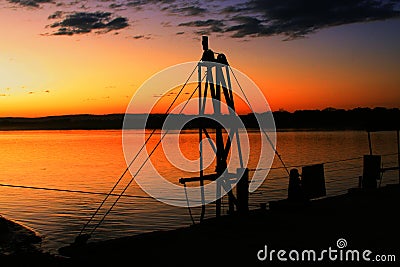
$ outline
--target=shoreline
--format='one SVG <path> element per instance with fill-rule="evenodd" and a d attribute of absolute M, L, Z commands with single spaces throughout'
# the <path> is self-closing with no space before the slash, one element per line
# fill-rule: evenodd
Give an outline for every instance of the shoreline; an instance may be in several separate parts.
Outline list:
<path fill-rule="evenodd" d="M 31 229 L 19 223 L 4 217 L 0 215 L 0 256 L 18 254 L 18 253 L 33 252 L 38 251 L 37 245 L 42 241 L 41 237 L 38 233 Z"/>
<path fill-rule="evenodd" d="M 396 108 L 377 108 L 372 109 L 368 108 L 358 108 L 347 110 L 329 108 L 322 110 L 298 110 L 294 112 L 280 111 L 266 112 L 254 114 L 241 114 L 238 116 L 246 129 L 259 129 L 258 119 L 262 118 L 265 125 L 271 125 L 279 131 L 307 131 L 311 130 L 324 131 L 347 130 L 364 130 L 368 129 L 381 130 L 395 130 L 400 129 L 400 109 Z M 167 116 L 166 114 L 120 114 L 107 114 L 101 115 L 87 114 L 65 115 L 30 118 L 24 117 L 0 117 L 0 131 L 13 130 L 117 130 L 122 129 L 125 123 L 125 128 L 134 129 L 163 129 Z M 183 119 L 188 122 L 185 125 L 185 129 L 198 129 L 200 121 L 203 125 L 211 125 L 215 124 L 214 120 L 204 119 L 199 119 L 198 115 L 188 114 L 168 114 L 168 119 L 177 122 Z"/>
<path fill-rule="evenodd" d="M 20 267 L 27 266 L 66 266 L 64 259 L 50 253 L 42 250 L 41 246 L 42 238 L 39 233 L 19 223 L 0 215 L 0 266 L 16 266 Z"/>

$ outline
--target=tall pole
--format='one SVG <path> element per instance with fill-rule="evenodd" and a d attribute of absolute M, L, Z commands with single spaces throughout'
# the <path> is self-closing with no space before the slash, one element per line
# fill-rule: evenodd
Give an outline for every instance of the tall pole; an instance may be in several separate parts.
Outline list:
<path fill-rule="evenodd" d="M 399 167 L 398 171 L 399 185 L 400 183 L 400 142 L 399 131 L 400 131 L 398 128 L 397 130 L 397 142 L 398 158 L 398 169 Z"/>
<path fill-rule="evenodd" d="M 201 79 L 202 81 L 201 76 L 202 76 L 201 71 L 201 66 L 202 65 L 198 64 L 198 86 L 199 90 L 198 94 L 199 102 L 199 150 L 199 157 L 200 155 L 199 162 L 199 168 L 200 172 L 199 174 L 200 180 L 201 200 L 202 201 L 201 212 L 200 221 L 202 221 L 204 217 L 205 211 L 205 195 L 204 190 L 203 169 L 203 156 L 202 135 L 202 126 L 201 122 L 203 115 L 204 111 L 202 108 L 202 100 Z"/>
<path fill-rule="evenodd" d="M 217 148 L 216 157 L 216 173 L 219 178 L 224 172 L 226 168 L 225 162 L 223 161 L 224 145 L 221 125 L 218 122 L 216 125 L 215 132 L 216 150 Z M 214 113 L 218 118 L 221 114 L 221 92 L 220 87 L 218 83 L 218 65 L 214 65 L 216 74 L 215 81 L 214 84 L 214 79 L 212 80 L 213 84 L 211 87 L 215 94 L 212 94 L 212 98 Z M 218 196 L 216 203 L 216 217 L 219 217 L 221 214 L 221 209 L 222 203 L 221 196 Z M 220 194 L 221 185 L 220 181 L 217 181 L 217 192 Z M 211 67 L 210 72 L 211 74 Z"/>
<path fill-rule="evenodd" d="M 229 77 L 229 71 L 227 67 L 227 84 L 225 81 L 221 65 L 228 65 L 225 55 L 220 53 L 216 59 L 213 51 L 208 48 L 208 38 L 203 36 L 203 54 L 201 60 L 198 64 L 198 97 L 199 121 L 198 119 L 199 129 L 198 135 L 199 139 L 199 177 L 183 178 L 179 179 L 180 183 L 199 181 L 201 192 L 201 212 L 200 221 L 204 220 L 205 208 L 205 195 L 204 180 L 216 181 L 216 215 L 218 218 L 221 214 L 221 206 L 222 188 L 228 193 L 229 201 L 229 212 L 234 213 L 234 204 L 239 210 L 239 204 L 232 191 L 232 173 L 228 173 L 227 166 L 227 160 L 234 134 L 236 134 L 239 152 L 240 166 L 240 171 L 244 168 L 241 152 L 238 129 L 231 129 L 231 132 L 227 131 L 228 135 L 226 145 L 224 143 L 222 126 L 218 121 L 222 117 L 221 102 L 221 95 L 222 91 L 228 106 L 233 110 L 229 110 L 229 115 L 235 115 L 234 108 L 233 94 Z M 215 162 L 216 163 L 215 174 L 204 174 L 203 149 L 203 139 L 202 135 L 204 130 L 205 137 L 210 138 L 202 120 L 205 114 L 208 88 L 209 89 L 212 101 L 213 115 L 215 116 L 216 124 L 207 124 L 215 129 L 215 145 L 211 143 L 216 155 Z M 242 190 L 236 196 L 242 200 L 242 207 L 247 206 L 248 187 L 248 184 L 243 182 Z M 204 90 L 202 90 L 202 68 L 206 68 L 205 77 L 206 75 L 206 81 L 204 86 Z M 216 77 L 214 82 L 213 68 L 215 68 Z M 219 179 L 223 174 L 222 181 Z M 246 193 L 244 185 L 247 186 Z M 202 95 L 202 91 L 204 92 L 204 96 Z"/>

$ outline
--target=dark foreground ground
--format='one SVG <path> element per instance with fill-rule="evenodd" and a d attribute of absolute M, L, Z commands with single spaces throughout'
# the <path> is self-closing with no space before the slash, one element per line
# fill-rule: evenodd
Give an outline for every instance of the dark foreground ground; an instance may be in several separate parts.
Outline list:
<path fill-rule="evenodd" d="M 223 217 L 219 220 L 210 220 L 200 225 L 169 231 L 162 231 L 89 244 L 83 247 L 69 247 L 61 249 L 61 253 L 70 255 L 70 258 L 61 258 L 37 252 L 23 253 L 0 257 L 0 266 L 255 266 L 297 266 L 300 262 L 280 262 L 274 252 L 273 260 L 258 261 L 257 253 L 267 245 L 267 251 L 284 249 L 288 253 L 292 250 L 300 251 L 300 258 L 303 250 L 316 250 L 318 259 L 322 250 L 331 248 L 338 251 L 331 255 L 339 258 L 335 261 L 330 261 L 326 253 L 323 262 L 304 261 L 301 265 L 324 266 L 328 265 L 349 266 L 393 266 L 400 261 L 399 247 L 400 221 L 398 217 L 400 190 L 398 185 L 391 185 L 372 192 L 362 192 L 356 191 L 345 195 L 313 201 L 303 205 L 288 205 L 283 202 L 277 204 L 275 209 L 254 211 L 244 218 L 232 216 Z M 348 250 L 358 250 L 360 254 L 360 262 L 339 261 L 340 250 L 344 253 Z M 397 262 L 377 262 L 374 257 L 378 255 L 395 255 Z M 336 241 L 341 238 L 345 239 L 348 245 L 338 250 Z M 373 253 L 369 255 L 370 262 L 362 261 L 363 250 L 369 250 Z"/>

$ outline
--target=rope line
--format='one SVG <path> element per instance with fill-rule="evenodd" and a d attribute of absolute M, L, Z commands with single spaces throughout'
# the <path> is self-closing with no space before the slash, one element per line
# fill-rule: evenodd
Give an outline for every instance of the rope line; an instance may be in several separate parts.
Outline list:
<path fill-rule="evenodd" d="M 362 168 L 364 166 L 356 166 L 352 167 L 344 168 L 334 169 L 326 170 L 323 172 L 328 173 L 340 171 L 347 170 L 354 170 Z"/>
<path fill-rule="evenodd" d="M 7 187 L 14 188 L 29 189 L 36 190 L 53 191 L 57 192 L 74 193 L 82 194 L 95 195 L 107 195 L 110 193 L 103 192 L 99 192 L 80 190 L 65 189 L 57 188 L 46 187 L 32 186 L 19 185 L 0 183 L 0 187 Z M 134 195 L 126 194 L 122 197 L 141 199 L 153 199 L 154 201 L 154 198 L 150 196 L 146 196 Z M 171 198 L 161 197 L 157 199 L 164 200 L 183 201 L 185 200 L 175 198 Z M 112 196 L 118 196 L 118 194 L 113 193 L 109 195 Z M 199 202 L 201 201 L 196 200 L 192 200 L 192 201 L 201 203 Z"/>
<path fill-rule="evenodd" d="M 5 187 L 15 188 L 30 189 L 37 190 L 54 191 L 72 193 L 77 193 L 93 195 L 109 195 L 109 193 L 103 192 L 96 192 L 92 191 L 78 190 L 46 187 L 34 186 L 18 185 L 10 184 L 0 183 L 0 187 Z M 347 168 L 333 169 L 325 170 L 325 173 L 354 169 L 361 168 L 361 164 L 360 166 L 356 166 Z M 154 199 L 154 198 L 149 196 L 145 196 L 133 195 L 125 194 L 124 197 L 131 198 Z M 323 164 L 330 163 L 343 162 L 361 158 L 363 157 L 357 158 L 352 158 L 333 161 L 323 162 Z M 278 180 L 287 178 L 287 176 L 279 176 L 277 177 L 272 177 L 267 180 L 271 181 Z M 181 199 L 169 198 L 159 198 L 162 199 L 169 200 L 182 201 Z M 250 171 L 269 170 L 265 168 L 261 168 L 259 169 L 249 169 Z M 398 155 L 396 153 L 392 153 L 390 154 L 385 154 L 380 156 Z M 110 196 L 117 196 L 119 195 L 111 192 Z M 275 168 L 270 168 L 270 170 L 278 169 L 282 169 L 282 167 Z M 386 164 L 394 164 L 398 163 L 393 161 Z M 307 165 L 296 165 L 299 167 L 305 166 Z M 334 178 L 330 178 L 327 180 L 334 180 Z M 287 166 L 290 167 L 296 167 L 294 166 Z"/>
<path fill-rule="evenodd" d="M 106 196 L 87 222 L 80 231 L 79 236 L 83 233 L 87 226 L 91 223 L 94 218 L 98 213 L 105 203 L 110 195 L 112 194 L 121 181 L 122 179 L 129 170 L 129 169 L 136 160 L 147 144 L 156 131 L 154 128 L 142 146 L 139 151 L 135 156 L 130 162 L 126 168 L 112 188 L 109 193 L 110 194 Z M 164 115 L 167 114 L 185 87 L 197 68 L 197 64 L 187 79 L 182 87 L 178 93 L 175 97 L 171 104 L 168 108 Z"/>
<path fill-rule="evenodd" d="M 146 164 L 157 148 L 161 143 L 167 134 L 168 134 L 169 130 L 167 129 L 161 137 L 157 144 L 153 147 L 152 151 L 148 154 L 148 156 L 138 169 L 126 186 L 124 187 L 123 191 L 119 194 L 117 198 L 101 219 L 95 226 L 90 233 L 91 236 L 95 231 L 102 223 L 106 217 L 112 210 L 122 196 L 137 176 L 142 169 Z M 192 97 L 199 87 L 198 85 L 194 90 L 191 95 L 187 100 L 184 105 L 179 112 L 178 115 L 181 114 L 186 107 Z M 177 98 L 182 91 L 185 86 L 190 78 L 191 77 L 189 77 L 176 97 L 175 96 L 174 102 L 175 102 Z M 166 113 L 168 112 L 171 107 L 172 107 L 173 103 L 172 102 Z M 190 76 L 193 75 L 194 72 L 197 67 L 196 65 L 196 67 L 192 72 Z M 204 76 L 202 80 L 204 80 L 205 76 Z"/>
<path fill-rule="evenodd" d="M 72 193 L 88 194 L 93 195 L 109 195 L 108 193 L 98 192 L 79 190 L 65 189 L 44 187 L 32 186 L 19 185 L 7 184 L 1 183 L 0 186 L 3 187 L 19 188 L 28 189 L 40 190 L 51 191 L 63 192 Z M 151 199 L 152 197 L 145 196 L 131 195 L 125 195 L 125 197 L 138 198 Z M 111 196 L 119 196 L 116 194 L 111 194 Z"/>
<path fill-rule="evenodd" d="M 359 157 L 357 157 L 345 159 L 330 161 L 315 163 L 305 164 L 299 165 L 295 165 L 287 166 L 287 168 L 297 168 L 311 165 L 320 164 L 330 164 L 348 161 L 358 160 L 359 159 L 363 159 L 363 156 Z M 286 167 L 273 167 L 271 168 L 250 168 L 249 171 L 255 171 L 272 170 L 283 169 Z M 390 153 L 388 154 L 384 154 L 380 156 L 384 157 L 382 156 L 388 156 L 397 155 L 397 153 Z M 392 162 L 395 163 L 397 162 Z"/>

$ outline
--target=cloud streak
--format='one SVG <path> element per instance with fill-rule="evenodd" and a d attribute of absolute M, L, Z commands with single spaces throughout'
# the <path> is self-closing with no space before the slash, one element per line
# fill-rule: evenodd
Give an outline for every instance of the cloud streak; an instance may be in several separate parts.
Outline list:
<path fill-rule="evenodd" d="M 144 35 L 136 35 L 131 38 L 138 40 L 141 39 L 146 39 L 147 40 L 151 39 L 151 36 L 147 35 L 148 36 Z"/>
<path fill-rule="evenodd" d="M 54 3 L 53 0 L 8 0 L 8 2 L 15 4 L 16 4 L 27 7 L 32 7 L 36 8 L 40 6 L 40 4 L 47 3 Z"/>
<path fill-rule="evenodd" d="M 201 16 L 205 14 L 205 13 L 209 11 L 205 8 L 199 6 L 193 5 L 184 6 L 176 4 L 172 5 L 168 5 L 166 6 L 161 9 L 162 11 L 166 11 L 171 14 L 179 16 Z"/>
<path fill-rule="evenodd" d="M 48 26 L 57 30 L 51 34 L 54 35 L 67 35 L 84 34 L 94 32 L 99 34 L 119 30 L 125 28 L 129 26 L 127 18 L 123 17 L 115 17 L 109 12 L 103 12 L 99 11 L 95 12 L 76 12 L 69 14 L 65 14 L 59 11 L 49 16 L 49 19 L 58 19 L 60 20 Z"/>

